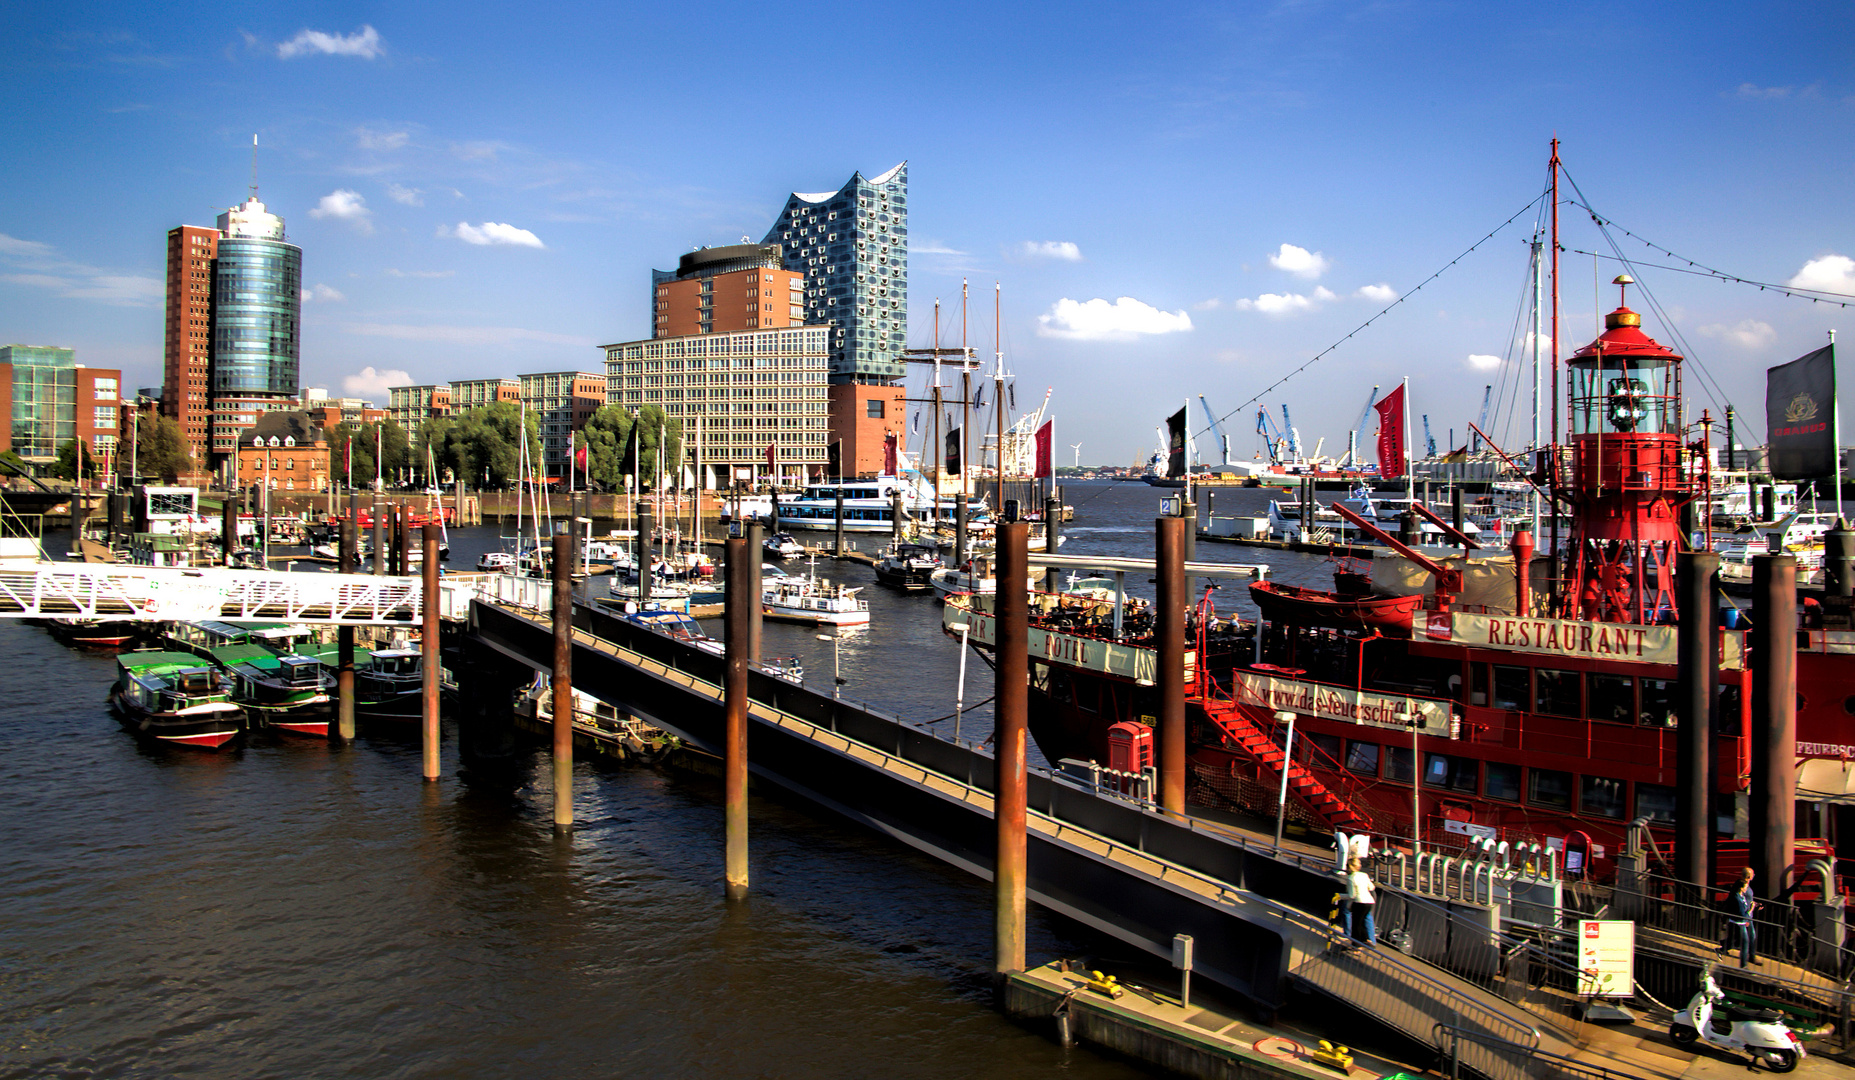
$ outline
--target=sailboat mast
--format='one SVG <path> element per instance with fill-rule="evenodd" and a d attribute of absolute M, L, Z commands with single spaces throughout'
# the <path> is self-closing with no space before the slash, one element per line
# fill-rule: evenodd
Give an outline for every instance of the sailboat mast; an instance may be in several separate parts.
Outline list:
<path fill-rule="evenodd" d="M 1550 214 L 1551 318 L 1550 393 L 1551 470 L 1547 479 L 1555 495 L 1554 504 L 1548 508 L 1550 515 L 1550 537 L 1549 570 L 1552 610 L 1555 615 L 1560 613 L 1560 554 L 1559 515 L 1556 503 L 1557 480 L 1559 473 L 1558 448 L 1560 433 L 1558 408 L 1559 396 L 1558 358 L 1560 354 L 1559 333 L 1560 309 L 1559 284 L 1559 251 L 1558 178 L 1560 166 L 1557 137 L 1551 140 L 1551 153 L 1549 162 L 1551 210 Z"/>
<path fill-rule="evenodd" d="M 962 284 L 961 338 L 961 453 L 962 469 L 957 497 L 963 505 L 970 491 L 968 478 L 972 472 L 972 457 L 970 451 L 971 358 L 968 343 L 968 282 L 963 277 Z"/>
<path fill-rule="evenodd" d="M 1002 284 L 995 281 L 995 404 L 996 408 L 995 455 L 995 495 L 997 503 L 997 512 L 1002 515 L 1004 509 L 1003 490 L 1004 458 L 1004 437 L 1006 416 L 1002 351 Z"/>
<path fill-rule="evenodd" d="M 933 495 L 937 506 L 941 480 L 945 466 L 944 441 L 941 429 L 941 420 L 943 411 L 940 360 L 940 337 L 941 305 L 937 297 L 934 304 L 933 354 L 931 398 L 933 412 L 931 430 L 934 443 Z"/>

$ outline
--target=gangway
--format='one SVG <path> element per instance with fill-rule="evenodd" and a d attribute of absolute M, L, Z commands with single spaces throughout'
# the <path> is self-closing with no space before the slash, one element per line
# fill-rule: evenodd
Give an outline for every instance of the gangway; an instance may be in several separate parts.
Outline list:
<path fill-rule="evenodd" d="M 336 625 L 406 625 L 421 619 L 422 587 L 418 577 L 384 576 L 48 562 L 0 568 L 0 618 L 66 618 L 138 621 L 267 620 Z"/>

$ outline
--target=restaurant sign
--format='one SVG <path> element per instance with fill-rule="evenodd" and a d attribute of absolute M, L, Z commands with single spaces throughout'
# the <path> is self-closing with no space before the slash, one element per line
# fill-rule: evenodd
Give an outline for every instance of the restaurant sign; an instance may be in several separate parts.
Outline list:
<path fill-rule="evenodd" d="M 1260 705 L 1272 711 L 1283 711 L 1360 725 L 1409 730 L 1413 721 L 1420 724 L 1423 734 L 1441 737 L 1451 736 L 1451 712 L 1448 703 L 1429 699 L 1376 694 L 1343 687 L 1268 676 L 1238 669 L 1233 674 L 1241 702 Z"/>
<path fill-rule="evenodd" d="M 1669 665 L 1677 664 L 1677 632 L 1674 626 L 1639 625 L 1455 612 L 1430 614 L 1425 635 L 1433 640 L 1450 641 L 1459 645 L 1568 658 L 1627 661 Z"/>

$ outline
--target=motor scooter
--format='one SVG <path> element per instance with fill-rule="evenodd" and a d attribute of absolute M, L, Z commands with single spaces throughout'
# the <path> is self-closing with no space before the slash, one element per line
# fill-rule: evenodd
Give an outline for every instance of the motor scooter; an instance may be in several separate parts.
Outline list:
<path fill-rule="evenodd" d="M 1675 1015 L 1668 1033 L 1674 1042 L 1685 1047 L 1699 1042 L 1728 1051 L 1742 1051 L 1749 1054 L 1755 1066 L 1759 1064 L 1780 1073 L 1792 1071 L 1807 1054 L 1801 1043 L 1776 1010 L 1747 1009 L 1728 1004 L 1709 967 L 1703 972 L 1700 989 L 1686 1007 Z"/>

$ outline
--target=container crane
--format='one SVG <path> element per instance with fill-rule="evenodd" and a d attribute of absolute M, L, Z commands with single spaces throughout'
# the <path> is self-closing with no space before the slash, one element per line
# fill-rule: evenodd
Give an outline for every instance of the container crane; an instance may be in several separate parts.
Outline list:
<path fill-rule="evenodd" d="M 1426 455 L 1433 458 L 1437 455 L 1436 446 L 1431 430 L 1429 419 L 1427 414 L 1423 414 L 1422 419 L 1426 444 Z"/>
<path fill-rule="evenodd" d="M 1293 425 L 1290 416 L 1288 407 L 1285 402 L 1282 406 L 1283 420 L 1283 430 L 1289 440 L 1289 450 L 1292 458 L 1298 461 L 1302 459 L 1303 454 L 1298 432 Z"/>
<path fill-rule="evenodd" d="M 1264 440 L 1271 465 L 1280 466 L 1284 464 L 1283 459 L 1286 448 L 1287 438 L 1273 427 L 1266 407 L 1259 407 L 1257 415 L 1256 431 Z"/>
<path fill-rule="evenodd" d="M 1362 428 L 1376 401 L 1380 387 L 1375 383 L 1356 421 L 1349 431 L 1348 448 L 1347 454 L 1342 463 L 1342 467 L 1355 467 L 1359 466 L 1357 450 L 1357 433 Z"/>
<path fill-rule="evenodd" d="M 1204 395 L 1200 394 L 1198 399 L 1210 425 L 1211 429 L 1218 439 L 1220 450 L 1220 464 L 1230 466 L 1230 445 L 1229 440 L 1220 423 L 1208 404 Z"/>

